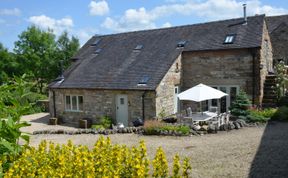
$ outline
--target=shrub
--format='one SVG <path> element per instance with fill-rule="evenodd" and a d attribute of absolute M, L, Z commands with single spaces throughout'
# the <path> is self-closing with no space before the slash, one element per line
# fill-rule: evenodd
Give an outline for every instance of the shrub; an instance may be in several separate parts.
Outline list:
<path fill-rule="evenodd" d="M 4 177 L 82 177 L 143 177 L 149 177 L 153 175 L 153 177 L 168 177 L 168 165 L 165 154 L 162 148 L 158 148 L 155 157 L 152 162 L 152 166 L 153 170 L 149 173 L 149 169 L 151 165 L 151 161 L 148 159 L 146 147 L 144 142 L 141 140 L 139 146 L 130 148 L 122 145 L 112 145 L 109 138 L 105 139 L 100 137 L 91 151 L 85 146 L 75 146 L 69 140 L 68 144 L 60 146 L 59 144 L 56 145 L 52 143 L 47 144 L 46 140 L 41 142 L 38 148 L 33 148 L 26 149 L 20 157 L 20 158 L 13 162 L 13 163 L 9 170 L 5 173 Z M 188 158 L 185 158 L 182 167 L 181 165 L 176 169 L 182 170 L 182 175 L 189 175 L 189 171 L 191 168 Z M 179 160 L 174 160 L 174 164 L 179 164 Z"/>
<path fill-rule="evenodd" d="M 278 102 L 278 106 L 280 107 L 283 106 L 287 106 L 288 108 L 288 96 L 284 96 L 280 98 Z"/>
<path fill-rule="evenodd" d="M 279 108 L 278 109 L 275 113 L 271 118 L 271 120 L 287 121 L 288 121 L 288 108 L 287 106 L 283 106 Z"/>
<path fill-rule="evenodd" d="M 91 128 L 98 130 L 99 129 L 103 130 L 106 129 L 102 126 L 104 125 L 92 125 Z"/>
<path fill-rule="evenodd" d="M 272 108 L 266 108 L 268 109 L 260 110 L 250 110 L 250 114 L 247 117 L 248 121 L 253 122 L 266 122 L 274 115 L 277 110 L 278 109 Z"/>
<path fill-rule="evenodd" d="M 266 122 L 271 118 L 267 118 L 263 116 L 258 114 L 257 112 L 251 111 L 249 115 L 246 117 L 249 122 Z"/>
<path fill-rule="evenodd" d="M 112 124 L 112 118 L 111 118 L 107 116 L 103 116 L 101 117 L 100 117 L 98 126 L 99 125 L 100 125 L 104 128 L 106 129 L 111 128 Z"/>
<path fill-rule="evenodd" d="M 230 110 L 232 115 L 237 116 L 245 116 L 249 115 L 249 110 L 247 110 L 251 107 L 251 103 L 250 100 L 249 100 L 247 95 L 244 91 L 240 91 L 238 95 L 237 95 L 235 100 L 231 105 Z"/>
<path fill-rule="evenodd" d="M 162 131 L 175 131 L 180 132 L 185 135 L 189 134 L 190 130 L 189 126 L 183 125 L 174 125 L 163 123 L 159 121 L 155 120 L 147 120 L 149 121 L 145 121 L 144 126 L 144 134 L 149 135 L 157 135 Z"/>

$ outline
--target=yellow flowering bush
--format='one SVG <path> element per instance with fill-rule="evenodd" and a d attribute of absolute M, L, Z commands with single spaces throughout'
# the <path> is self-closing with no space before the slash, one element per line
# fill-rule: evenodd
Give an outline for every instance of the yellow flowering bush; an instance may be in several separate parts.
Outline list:
<path fill-rule="evenodd" d="M 5 178 L 15 177 L 83 177 L 87 178 L 94 177 L 111 177 L 118 178 L 123 177 L 127 178 L 132 177 L 168 177 L 168 163 L 164 152 L 162 148 L 158 148 L 156 155 L 152 162 L 153 170 L 150 170 L 151 163 L 147 156 L 147 151 L 144 141 L 140 141 L 138 146 L 130 148 L 124 145 L 112 145 L 109 137 L 106 138 L 100 137 L 92 149 L 89 149 L 85 146 L 74 146 L 70 140 L 67 144 L 62 145 L 51 143 L 47 143 L 47 141 L 42 141 L 38 147 L 39 148 L 27 148 L 11 166 L 4 175 Z M 180 166 L 179 156 L 174 158 L 173 169 L 173 173 L 174 177 L 179 177 L 180 169 L 182 169 L 182 175 L 188 175 L 191 168 L 188 158 L 184 160 L 183 166 Z"/>

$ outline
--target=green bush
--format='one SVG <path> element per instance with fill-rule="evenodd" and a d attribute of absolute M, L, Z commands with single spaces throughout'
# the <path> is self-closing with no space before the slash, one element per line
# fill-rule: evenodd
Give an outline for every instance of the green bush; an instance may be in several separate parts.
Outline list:
<path fill-rule="evenodd" d="M 288 108 L 287 106 L 283 106 L 279 108 L 278 109 L 275 113 L 271 118 L 271 120 L 287 121 L 288 121 Z"/>
<path fill-rule="evenodd" d="M 247 120 L 250 122 L 267 122 L 270 118 L 265 117 L 261 115 L 257 112 L 251 111 L 249 115 L 247 116 Z"/>
<path fill-rule="evenodd" d="M 246 117 L 247 121 L 254 122 L 266 122 L 276 113 L 277 109 L 273 108 L 266 108 L 268 109 L 258 110 L 250 110 L 250 114 Z"/>
<path fill-rule="evenodd" d="M 278 105 L 279 107 L 284 106 L 288 106 L 288 96 L 284 96 L 280 98 L 278 102 Z"/>
<path fill-rule="evenodd" d="M 191 129 L 187 126 L 183 125 L 173 125 L 160 122 L 156 120 L 147 120 L 149 121 L 145 121 L 144 126 L 144 134 L 149 135 L 157 135 L 162 131 L 175 131 L 180 132 L 185 135 L 189 134 L 190 130 Z"/>
<path fill-rule="evenodd" d="M 99 125 L 101 125 L 106 129 L 111 128 L 112 124 L 112 119 L 110 117 L 106 116 L 102 116 L 99 121 Z"/>
<path fill-rule="evenodd" d="M 251 107 L 251 103 L 249 99 L 248 98 L 247 94 L 243 91 L 240 91 L 238 95 L 237 95 L 235 100 L 231 105 L 230 110 L 232 115 L 237 116 L 245 116 L 249 115 L 249 108 Z"/>
<path fill-rule="evenodd" d="M 90 127 L 97 130 L 100 129 L 106 129 L 102 126 L 104 125 L 100 125 L 96 124 L 97 125 L 93 125 Z"/>

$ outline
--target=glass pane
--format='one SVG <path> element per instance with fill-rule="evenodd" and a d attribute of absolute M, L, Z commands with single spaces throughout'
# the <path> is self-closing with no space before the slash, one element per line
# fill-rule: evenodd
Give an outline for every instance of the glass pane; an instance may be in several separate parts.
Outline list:
<path fill-rule="evenodd" d="M 65 107 L 66 105 L 65 109 L 67 110 L 71 110 L 71 103 L 70 96 L 66 96 L 65 101 L 66 99 L 66 104 Z"/>
<path fill-rule="evenodd" d="M 226 112 L 226 105 L 227 107 L 226 99 L 226 95 L 224 98 L 223 96 L 220 100 L 220 108 L 221 108 L 220 112 L 222 113 Z M 225 93 L 226 93 L 226 87 L 220 87 L 220 90 Z"/>
<path fill-rule="evenodd" d="M 77 97 L 76 96 L 72 96 L 72 110 L 77 110 Z"/>
<path fill-rule="evenodd" d="M 230 106 L 233 102 L 234 101 L 235 101 L 237 93 L 237 87 L 231 87 L 230 90 Z"/>
<path fill-rule="evenodd" d="M 78 102 L 79 110 L 81 110 L 82 112 L 83 108 L 83 96 L 78 96 Z"/>
<path fill-rule="evenodd" d="M 120 98 L 120 104 L 123 105 L 124 105 L 124 98 Z"/>

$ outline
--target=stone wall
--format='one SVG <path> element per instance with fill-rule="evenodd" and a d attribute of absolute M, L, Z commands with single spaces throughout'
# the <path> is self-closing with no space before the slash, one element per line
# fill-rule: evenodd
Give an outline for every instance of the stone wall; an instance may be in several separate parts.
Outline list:
<path fill-rule="evenodd" d="M 138 118 L 142 118 L 142 96 L 145 91 L 131 91 L 109 90 L 96 90 L 74 89 L 55 89 L 56 117 L 62 117 L 66 123 L 78 124 L 78 120 L 82 118 L 91 118 L 93 121 L 93 123 L 97 123 L 98 119 L 102 116 L 107 116 L 111 117 L 116 122 L 116 94 L 126 94 L 128 97 L 128 123 L 130 124 L 134 119 Z M 79 112 L 65 111 L 65 95 L 79 95 L 83 96 L 83 111 Z M 145 103 L 145 119 L 149 119 L 155 116 L 155 92 L 153 91 L 146 92 L 144 101 Z M 50 112 L 52 116 L 54 116 L 53 101 L 53 93 L 51 89 L 49 92 L 50 108 Z"/>
<path fill-rule="evenodd" d="M 264 93 L 264 84 L 266 77 L 268 74 L 268 72 L 273 72 L 273 60 L 272 47 L 269 34 L 268 31 L 265 21 L 264 20 L 263 34 L 262 43 L 260 51 L 260 66 L 256 68 L 257 73 L 256 73 L 259 78 L 260 79 L 256 81 L 259 82 L 259 88 L 260 94 L 259 92 L 259 97 L 257 100 L 256 104 L 261 104 L 262 102 L 263 97 Z"/>
<path fill-rule="evenodd" d="M 279 59 L 280 60 L 284 60 L 287 66 L 288 62 L 288 52 L 287 48 L 288 44 L 288 26 L 286 23 L 282 23 L 273 31 L 270 34 L 271 41 L 273 49 L 273 53 L 274 63 L 277 63 Z"/>
<path fill-rule="evenodd" d="M 181 77 L 182 73 L 182 66 L 181 61 L 182 55 L 179 55 L 166 74 L 163 78 L 160 83 L 156 89 L 156 116 L 160 116 L 159 115 L 162 111 L 166 116 L 174 113 L 174 92 L 175 86 L 180 86 Z"/>
<path fill-rule="evenodd" d="M 246 91 L 248 95 L 252 98 L 253 82 L 253 68 L 252 70 L 253 62 L 253 57 L 250 50 L 246 49 L 240 49 L 238 50 L 223 50 L 213 51 L 191 52 L 187 52 L 183 53 L 182 65 L 183 67 L 182 90 L 183 91 L 192 87 L 200 83 L 212 86 L 223 85 L 234 85 L 239 86 L 242 90 Z"/>

